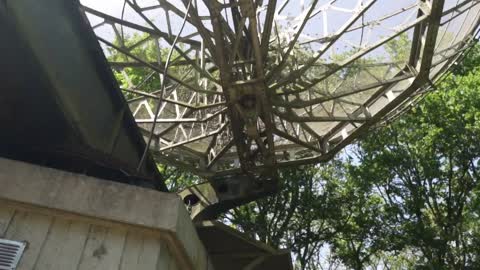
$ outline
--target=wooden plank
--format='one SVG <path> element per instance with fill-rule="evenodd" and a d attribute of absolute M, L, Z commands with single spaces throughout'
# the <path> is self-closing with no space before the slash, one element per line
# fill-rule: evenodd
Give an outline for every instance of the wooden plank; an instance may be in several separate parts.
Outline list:
<path fill-rule="evenodd" d="M 15 209 L 12 208 L 8 206 L 3 206 L 3 204 L 0 208 L 0 237 L 4 237 L 4 235 L 10 224 L 15 214 Z"/>
<path fill-rule="evenodd" d="M 39 254 L 38 259 L 35 265 L 35 269 L 49 269 L 55 267 L 55 261 L 57 258 L 60 251 L 63 247 L 63 243 L 67 236 L 68 232 L 68 227 L 69 225 L 67 221 L 58 218 L 53 221 L 51 226 L 50 231 L 46 239 L 45 239 Z"/>
<path fill-rule="evenodd" d="M 137 233 L 129 231 L 127 234 L 121 262 L 120 270 L 137 269 L 137 267 L 139 260 L 139 256 L 141 252 L 142 248 L 143 238 Z"/>
<path fill-rule="evenodd" d="M 168 270 L 178 270 L 179 268 L 177 263 L 173 258 L 171 261 L 170 259 L 169 266 Z"/>
<path fill-rule="evenodd" d="M 115 270 L 119 269 L 122 255 L 125 243 L 126 234 L 126 230 L 122 228 L 110 228 L 93 225 L 88 236 L 87 242 L 83 251 L 82 258 L 78 268 L 78 270 L 108 270 L 110 269 Z"/>
<path fill-rule="evenodd" d="M 158 269 L 157 266 L 157 260 L 158 260 L 161 247 L 161 243 L 159 239 L 147 235 L 141 234 L 135 231 L 128 231 L 127 236 L 123 253 L 121 265 L 120 269 L 123 270 L 133 269 L 152 270 Z"/>
<path fill-rule="evenodd" d="M 157 270 L 161 270 L 165 269 L 168 270 L 170 266 L 170 262 L 175 260 L 168 249 L 166 244 L 162 242 L 160 244 L 159 254 L 157 256 L 157 261 L 156 268 Z"/>
<path fill-rule="evenodd" d="M 49 229 L 53 221 L 51 217 L 30 212 L 18 212 L 13 219 L 5 234 L 6 238 L 19 241 L 27 241 L 28 245 L 17 267 L 18 270 L 26 269 L 27 270 L 34 269 L 35 264 L 49 232 Z"/>
<path fill-rule="evenodd" d="M 89 229 L 89 225 L 85 223 L 72 221 L 64 219 L 56 219 L 53 224 L 41 252 L 38 260 L 35 266 L 35 269 L 55 270 L 72 269 L 76 269 L 79 262 Z"/>
<path fill-rule="evenodd" d="M 143 240 L 142 251 L 139 255 L 139 261 L 137 269 L 148 270 L 156 270 L 157 268 L 157 262 L 159 258 L 159 255 L 161 247 L 161 242 L 159 239 L 150 237 L 145 235 L 144 234 Z"/>
<path fill-rule="evenodd" d="M 198 269 L 203 269 L 203 270 L 207 268 L 207 255 L 205 250 L 202 244 L 192 223 L 182 222 L 177 222 L 177 238 L 181 243 L 184 249 L 189 256 L 194 267 Z M 188 217 L 187 211 L 178 214 Z"/>

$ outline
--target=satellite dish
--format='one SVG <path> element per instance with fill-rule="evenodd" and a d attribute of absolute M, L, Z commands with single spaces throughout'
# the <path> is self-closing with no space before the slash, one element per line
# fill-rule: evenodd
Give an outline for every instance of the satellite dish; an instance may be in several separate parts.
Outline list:
<path fill-rule="evenodd" d="M 402 1 L 380 0 L 226 0 L 92 1 L 82 0 L 82 7 L 103 46 L 139 126 L 143 131 L 152 152 L 159 160 L 213 179 L 239 174 L 261 179 L 272 177 L 278 167 L 316 163 L 327 160 L 371 127 L 396 115 L 426 92 L 470 46 L 479 24 L 480 2 L 469 0 L 406 0 Z"/>

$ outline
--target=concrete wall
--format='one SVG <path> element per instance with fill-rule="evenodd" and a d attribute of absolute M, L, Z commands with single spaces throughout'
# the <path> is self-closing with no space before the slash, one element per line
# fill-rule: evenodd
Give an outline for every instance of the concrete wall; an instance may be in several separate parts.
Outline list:
<path fill-rule="evenodd" d="M 149 190 L 65 172 L 29 164 L 0 158 L 0 238 L 29 242 L 28 246 L 19 264 L 18 269 L 158 269 L 172 270 L 189 269 L 212 270 L 207 254 L 181 201 L 176 195 Z"/>

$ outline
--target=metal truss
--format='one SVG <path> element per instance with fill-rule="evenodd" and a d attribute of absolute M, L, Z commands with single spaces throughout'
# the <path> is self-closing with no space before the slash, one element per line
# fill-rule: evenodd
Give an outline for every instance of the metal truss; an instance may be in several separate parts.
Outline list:
<path fill-rule="evenodd" d="M 468 46 L 479 24 L 480 0 L 408 0 L 402 1 L 380 0 L 264 0 L 191 0 L 163 0 L 153 1 L 117 0 L 116 7 L 104 9 L 85 3 L 81 5 L 106 52 L 122 86 L 138 125 L 147 137 L 154 138 L 151 150 L 159 161 L 170 163 L 211 179 L 231 179 L 235 174 L 251 180 L 242 195 L 234 194 L 230 198 L 237 198 L 258 189 L 258 181 L 266 183 L 275 178 L 277 167 L 308 164 L 327 160 L 369 128 L 395 113 L 404 104 L 433 84 Z M 174 40 L 184 17 L 187 25 L 174 45 Z M 173 47 L 174 58 L 166 68 L 166 52 Z M 154 81 L 165 82 L 165 90 L 150 88 Z M 149 75 L 139 81 L 135 76 L 140 73 Z M 219 193 L 217 184 L 213 184 L 215 193 Z M 167 67 L 166 77 L 162 75 Z"/>

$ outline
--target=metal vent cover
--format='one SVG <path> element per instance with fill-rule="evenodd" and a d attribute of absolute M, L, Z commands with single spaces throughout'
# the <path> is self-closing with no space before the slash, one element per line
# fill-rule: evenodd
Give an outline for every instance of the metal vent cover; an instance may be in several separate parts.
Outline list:
<path fill-rule="evenodd" d="M 0 239 L 0 270 L 12 270 L 16 269 L 16 267 L 24 251 L 26 246 L 26 242 L 22 242 L 9 240 L 5 239 Z"/>

